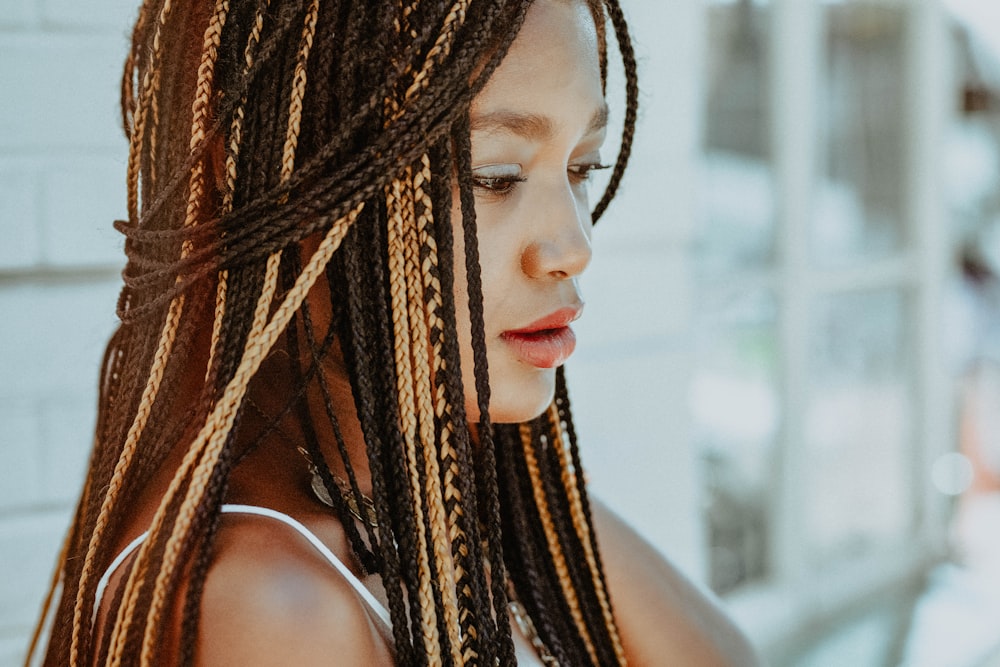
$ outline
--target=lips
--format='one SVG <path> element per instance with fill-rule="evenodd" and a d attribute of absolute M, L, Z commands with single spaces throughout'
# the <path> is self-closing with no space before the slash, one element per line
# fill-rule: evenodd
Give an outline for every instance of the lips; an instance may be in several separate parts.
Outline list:
<path fill-rule="evenodd" d="M 580 316 L 581 307 L 567 307 L 558 310 L 521 329 L 506 331 L 500 337 L 511 347 L 516 355 L 525 363 L 543 369 L 552 368 L 562 365 L 575 350 L 576 338 L 569 324 Z"/>

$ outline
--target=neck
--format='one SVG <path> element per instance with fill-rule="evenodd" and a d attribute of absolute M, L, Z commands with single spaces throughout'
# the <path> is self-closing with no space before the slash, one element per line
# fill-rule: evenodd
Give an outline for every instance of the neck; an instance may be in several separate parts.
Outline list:
<path fill-rule="evenodd" d="M 321 369 L 326 387 L 325 393 L 314 378 L 302 399 L 293 381 L 287 355 L 279 354 L 266 362 L 255 379 L 244 410 L 243 444 L 254 449 L 246 458 L 247 472 L 238 477 L 239 484 L 234 490 L 270 495 L 268 487 L 273 485 L 290 486 L 311 500 L 308 461 L 296 449 L 307 446 L 310 432 L 314 434 L 324 461 L 334 475 L 347 478 L 347 470 L 337 440 L 337 434 L 328 415 L 328 410 L 332 410 L 343 446 L 350 461 L 351 468 L 363 493 L 370 494 L 371 483 L 364 437 L 359 422 L 348 377 L 339 356 L 339 350 L 331 350 Z M 267 476 L 250 470 L 269 470 Z"/>

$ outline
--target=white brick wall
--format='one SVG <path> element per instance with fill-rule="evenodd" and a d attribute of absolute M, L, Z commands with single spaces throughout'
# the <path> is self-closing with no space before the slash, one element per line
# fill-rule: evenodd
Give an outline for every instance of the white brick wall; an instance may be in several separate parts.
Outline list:
<path fill-rule="evenodd" d="M 113 328 L 121 243 L 110 222 L 124 216 L 124 143 L 118 124 L 118 80 L 136 0 L 0 0 L 0 232 L 0 518 L 0 666 L 19 664 L 75 498 L 90 445 L 98 364 L 104 342 Z M 594 489 L 693 576 L 702 570 L 693 452 L 689 449 L 686 393 L 690 344 L 688 242 L 694 210 L 693 164 L 697 149 L 699 98 L 696 75 L 701 57 L 701 4 L 631 0 L 627 4 L 644 73 L 643 110 L 633 168 L 617 201 L 595 235 L 595 260 L 583 283 L 589 309 L 578 327 L 581 345 L 568 373 L 580 433 Z"/>
<path fill-rule="evenodd" d="M 19 167 L 14 161 L 2 160 L 0 165 L 0 227 L 3 231 L 7 241 L 0 245 L 0 268 L 5 269 L 29 268 L 40 263 L 42 250 L 39 230 L 36 222 L 38 218 L 39 189 L 36 174 Z"/>
<path fill-rule="evenodd" d="M 80 486 L 95 416 L 97 371 L 103 346 L 114 325 L 122 245 L 110 223 L 124 215 L 124 143 L 117 108 L 119 74 L 136 3 L 132 0 L 0 0 L 0 160 L 0 421 L 0 605 L 0 665 L 20 664 Z"/>

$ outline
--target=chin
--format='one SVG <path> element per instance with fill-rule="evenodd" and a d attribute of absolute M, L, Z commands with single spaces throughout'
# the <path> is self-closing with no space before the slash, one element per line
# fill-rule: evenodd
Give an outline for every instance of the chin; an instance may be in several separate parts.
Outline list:
<path fill-rule="evenodd" d="M 529 421 L 541 415 L 551 405 L 555 391 L 555 369 L 533 369 L 529 378 L 521 378 L 507 382 L 503 377 L 491 378 L 491 391 L 490 414 L 491 421 L 495 423 L 519 423 Z"/>

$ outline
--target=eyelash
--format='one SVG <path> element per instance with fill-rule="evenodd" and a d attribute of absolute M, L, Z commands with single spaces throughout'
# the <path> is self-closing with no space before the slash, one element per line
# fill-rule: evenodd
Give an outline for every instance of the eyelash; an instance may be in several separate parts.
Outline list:
<path fill-rule="evenodd" d="M 571 180 L 576 183 L 588 182 L 593 171 L 611 168 L 610 165 L 599 163 L 590 163 L 586 164 L 572 166 L 569 170 Z"/>
<path fill-rule="evenodd" d="M 506 176 L 472 177 L 473 186 L 499 199 L 503 199 L 513 194 L 517 183 L 525 182 L 528 178 L 521 176 Z M 573 165 L 568 170 L 569 179 L 573 185 L 584 183 L 590 180 L 591 172 L 598 170 L 606 169 L 611 166 L 599 163 L 588 163 L 590 164 Z"/>
<path fill-rule="evenodd" d="M 504 198 L 512 194 L 517 183 L 525 182 L 527 179 L 521 176 L 505 176 L 479 177 L 473 176 L 472 181 L 474 187 L 498 198 Z"/>

